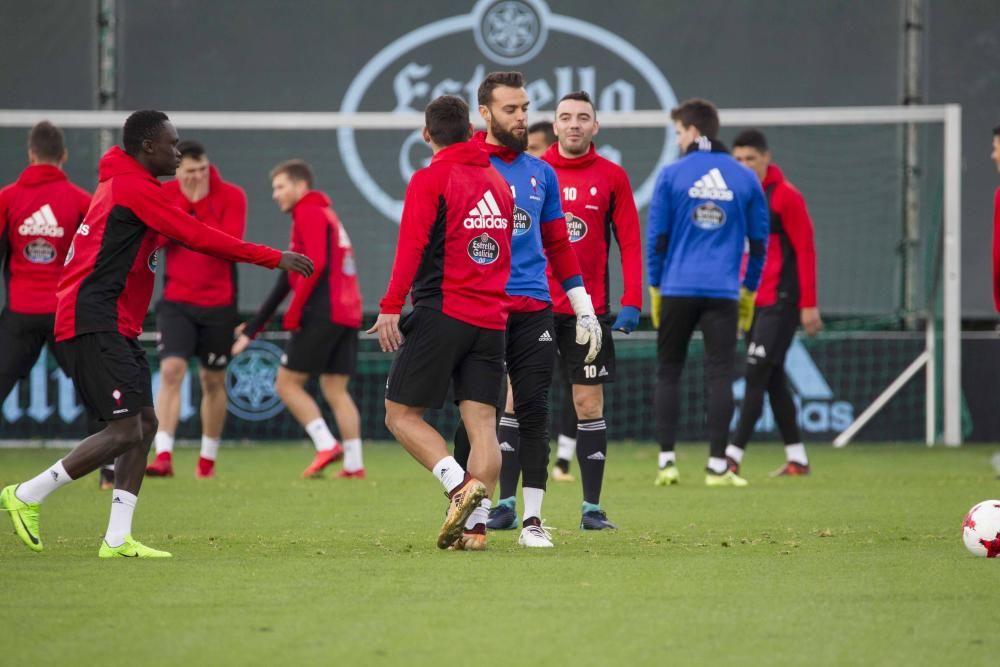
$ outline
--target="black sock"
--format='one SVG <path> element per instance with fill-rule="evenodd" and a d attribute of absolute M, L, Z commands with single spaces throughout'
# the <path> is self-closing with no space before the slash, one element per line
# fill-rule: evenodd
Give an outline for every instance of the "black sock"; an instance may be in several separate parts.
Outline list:
<path fill-rule="evenodd" d="M 463 422 L 460 419 L 454 438 L 454 457 L 459 464 L 464 469 L 468 470 L 468 462 L 471 451 L 471 445 L 466 428 Z"/>
<path fill-rule="evenodd" d="M 607 451 L 607 441 L 606 424 L 603 418 L 579 420 L 577 435 L 577 455 L 583 490 L 583 501 L 599 506 Z"/>
<path fill-rule="evenodd" d="M 520 447 L 519 424 L 514 414 L 505 412 L 500 421 L 498 436 L 502 457 L 502 462 L 500 474 L 500 483 L 499 500 L 515 497 L 521 469 L 519 454 Z"/>

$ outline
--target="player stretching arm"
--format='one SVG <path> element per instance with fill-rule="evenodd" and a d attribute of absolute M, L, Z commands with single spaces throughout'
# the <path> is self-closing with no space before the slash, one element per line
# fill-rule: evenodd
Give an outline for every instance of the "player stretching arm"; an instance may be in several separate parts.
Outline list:
<path fill-rule="evenodd" d="M 728 468 L 738 475 L 744 453 L 763 408 L 764 392 L 768 394 L 770 404 L 785 445 L 786 463 L 773 476 L 808 475 L 810 468 L 798 425 L 796 408 L 784 371 L 785 357 L 800 323 L 808 336 L 815 336 L 822 327 L 816 297 L 816 258 L 812 222 L 801 194 L 772 162 L 765 136 L 759 130 L 745 130 L 734 139 L 733 157 L 753 171 L 762 183 L 769 206 L 770 224 L 767 256 L 756 300 L 754 319 L 747 336 L 746 390 L 738 425 L 731 444 L 726 449 Z"/>
<path fill-rule="evenodd" d="M 241 241 L 198 221 L 177 208 L 163 192 L 158 177 L 173 175 L 180 161 L 177 131 L 164 113 L 150 110 L 133 112 L 124 123 L 122 148 L 114 146 L 100 159 L 99 184 L 86 217 L 74 236 L 58 286 L 55 327 L 56 340 L 63 346 L 71 376 L 87 410 L 98 414 L 107 427 L 79 443 L 70 453 L 32 479 L 5 487 L 0 494 L 0 508 L 7 512 L 19 537 L 33 552 L 43 550 L 39 529 L 39 508 L 45 498 L 60 487 L 98 468 L 103 462 L 116 458 L 115 480 L 109 525 L 98 555 L 102 558 L 130 557 L 161 558 L 172 554 L 146 547 L 131 537 L 132 518 L 145 472 L 148 452 L 158 426 L 153 406 L 150 368 L 138 339 L 153 291 L 157 249 L 164 237 L 181 242 L 191 248 L 223 259 L 311 274 L 313 266 L 307 257 Z"/>
<path fill-rule="evenodd" d="M 380 304 L 381 312 L 369 333 L 377 334 L 382 351 L 398 351 L 390 370 L 385 393 L 386 425 L 403 447 L 441 482 L 450 498 L 447 516 L 437 538 L 437 547 L 476 550 L 486 549 L 485 523 L 500 464 L 495 422 L 503 375 L 504 335 L 509 304 L 505 288 L 510 272 L 513 201 L 509 188 L 479 145 L 468 141 L 471 132 L 468 105 L 458 97 L 441 96 L 426 106 L 423 136 L 434 152 L 430 165 L 414 173 L 407 188 L 391 280 Z M 425 411 L 442 407 L 450 385 L 454 386 L 454 396 L 472 444 L 467 467 L 448 454 L 445 439 L 424 420 Z M 400 314 L 408 292 L 415 309 L 401 322 Z"/>

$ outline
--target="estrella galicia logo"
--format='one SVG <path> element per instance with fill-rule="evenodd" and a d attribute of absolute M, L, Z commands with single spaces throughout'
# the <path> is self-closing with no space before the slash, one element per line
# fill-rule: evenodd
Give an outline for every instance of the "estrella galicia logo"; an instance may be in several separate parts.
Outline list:
<path fill-rule="evenodd" d="M 572 243 L 576 243 L 584 238 L 588 232 L 588 228 L 586 224 L 581 218 L 577 217 L 570 212 L 566 212 L 565 215 L 569 239 Z"/>
<path fill-rule="evenodd" d="M 283 353 L 280 347 L 265 341 L 253 341 L 243 353 L 232 359 L 226 370 L 226 387 L 228 398 L 228 411 L 241 418 L 251 421 L 260 421 L 272 418 L 285 409 L 275 390 L 275 381 Z"/>
<path fill-rule="evenodd" d="M 692 215 L 694 224 L 698 227 L 705 230 L 713 230 L 717 229 L 725 224 L 726 218 L 725 212 L 722 208 L 711 202 L 707 202 L 700 205 L 695 208 Z"/>
<path fill-rule="evenodd" d="M 43 238 L 38 238 L 25 245 L 23 253 L 25 257 L 29 262 L 37 264 L 51 264 L 56 258 L 57 252 L 54 246 Z"/>
<path fill-rule="evenodd" d="M 515 207 L 513 218 L 513 236 L 520 236 L 526 234 L 530 230 L 532 222 L 531 217 L 527 212 L 519 207 Z"/>
<path fill-rule="evenodd" d="M 441 94 L 462 95 L 473 109 L 477 106 L 476 90 L 487 72 L 524 65 L 528 81 L 526 88 L 534 115 L 550 116 L 560 97 L 575 90 L 589 91 L 599 112 L 626 112 L 641 109 L 671 109 L 678 103 L 669 81 L 649 57 L 624 38 L 583 18 L 552 13 L 545 0 L 477 0 L 469 13 L 450 16 L 418 27 L 382 47 L 358 72 L 346 90 L 340 109 L 342 113 L 373 111 L 407 114 L 422 113 L 427 103 Z M 378 132 L 356 132 L 353 127 L 341 127 L 337 132 L 339 151 L 351 180 L 368 202 L 382 214 L 398 224 L 402 213 L 404 189 L 415 171 L 429 163 L 430 155 L 417 120 L 411 128 Z M 640 130 L 643 136 L 637 143 L 633 130 L 621 131 L 614 128 L 602 129 L 600 154 L 619 164 L 627 160 L 635 184 L 635 202 L 640 209 L 648 204 L 659 170 L 678 155 L 673 128 L 659 127 Z M 384 157 L 387 144 L 399 145 L 398 160 L 387 169 Z M 567 62 L 568 54 L 587 53 L 584 61 Z M 455 58 L 455 52 L 469 54 L 467 58 Z M 628 142 L 628 146 L 615 146 L 616 142 Z"/>
<path fill-rule="evenodd" d="M 482 234 L 473 238 L 468 245 L 468 253 L 471 259 L 478 264 L 483 265 L 489 265 L 496 261 L 499 257 L 500 250 L 499 244 L 486 233 Z"/>
<path fill-rule="evenodd" d="M 147 259 L 147 266 L 150 272 L 155 274 L 157 269 L 158 263 L 158 259 L 157 250 L 154 249 L 150 254 Z"/>

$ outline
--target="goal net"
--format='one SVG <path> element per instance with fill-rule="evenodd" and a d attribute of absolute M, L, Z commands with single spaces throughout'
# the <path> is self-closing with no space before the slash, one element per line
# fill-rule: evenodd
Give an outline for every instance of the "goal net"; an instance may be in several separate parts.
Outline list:
<path fill-rule="evenodd" d="M 721 109 L 722 138 L 727 144 L 739 130 L 755 126 L 766 133 L 775 162 L 804 195 L 815 225 L 820 309 L 828 326 L 813 340 L 800 333 L 790 351 L 787 368 L 807 440 L 919 440 L 959 444 L 962 438 L 962 403 L 960 389 L 960 107 L 950 106 L 753 109 Z M 200 140 L 226 179 L 245 187 L 250 201 L 247 238 L 281 247 L 288 242 L 288 220 L 271 204 L 268 170 L 280 161 L 297 156 L 313 165 L 319 188 L 328 192 L 354 243 L 368 316 L 374 315 L 395 251 L 398 214 L 408 177 L 430 156 L 419 138 L 422 115 L 409 113 L 168 112 L 182 137 Z M 0 180 L 11 183 L 23 166 L 26 129 L 45 118 L 64 128 L 70 153 L 66 169 L 73 181 L 91 190 L 96 184 L 96 165 L 106 142 L 117 141 L 126 112 L 24 110 L 0 112 Z M 266 386 L 273 377 L 286 336 L 274 330 L 257 346 L 253 364 L 235 362 L 229 370 L 230 411 L 227 438 L 298 439 L 302 432 Z M 643 220 L 657 169 L 677 156 L 667 111 L 599 112 L 601 130 L 596 140 L 603 153 L 628 169 Z M 80 411 L 70 385 L 46 355 L 0 408 L 0 439 L 79 434 Z M 654 333 L 640 331 L 628 337 L 616 336 L 619 377 L 607 391 L 610 436 L 615 439 L 653 440 Z M 390 361 L 363 337 L 359 369 L 352 387 L 363 416 L 365 437 L 388 438 L 382 422 L 382 389 Z M 700 340 L 695 338 L 687 364 L 681 438 L 704 439 L 704 402 Z M 267 293 L 274 276 L 254 267 L 240 267 L 240 312 L 252 312 Z M 182 399 L 181 437 L 199 435 L 197 379 L 188 377 Z M 558 377 L 553 386 L 553 434 L 557 431 L 564 391 Z M 755 436 L 764 441 L 778 436 L 767 408 Z M 454 426 L 457 415 L 451 407 L 432 417 L 446 431 Z M 738 407 L 743 388 L 737 368 L 733 382 Z M 612 308 L 621 292 L 620 279 L 612 280 Z M 531 120 L 551 119 L 551 109 L 531 113 Z M 151 333 L 144 338 L 155 362 Z M 612 254 L 612 276 L 619 259 Z"/>

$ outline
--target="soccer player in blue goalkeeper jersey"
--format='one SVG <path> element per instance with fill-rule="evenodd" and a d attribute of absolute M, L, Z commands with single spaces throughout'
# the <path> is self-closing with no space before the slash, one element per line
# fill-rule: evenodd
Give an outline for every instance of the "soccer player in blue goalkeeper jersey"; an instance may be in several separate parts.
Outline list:
<path fill-rule="evenodd" d="M 728 468 L 725 456 L 729 424 L 735 407 L 732 390 L 738 329 L 747 330 L 752 319 L 754 301 L 764 265 L 769 224 L 767 203 L 757 175 L 733 159 L 718 138 L 719 120 L 716 108 L 708 100 L 689 99 L 671 111 L 682 157 L 660 172 L 649 208 L 646 251 L 653 321 L 658 330 L 658 365 L 654 404 L 657 438 L 661 447 L 656 485 L 671 485 L 679 480 L 674 451 L 680 407 L 679 383 L 693 330 L 698 326 L 704 335 L 706 380 L 708 387 L 708 430 L 710 451 L 705 480 L 707 486 L 744 486 L 748 483 Z M 749 241 L 749 261 L 741 284 L 740 277 L 743 254 Z"/>

